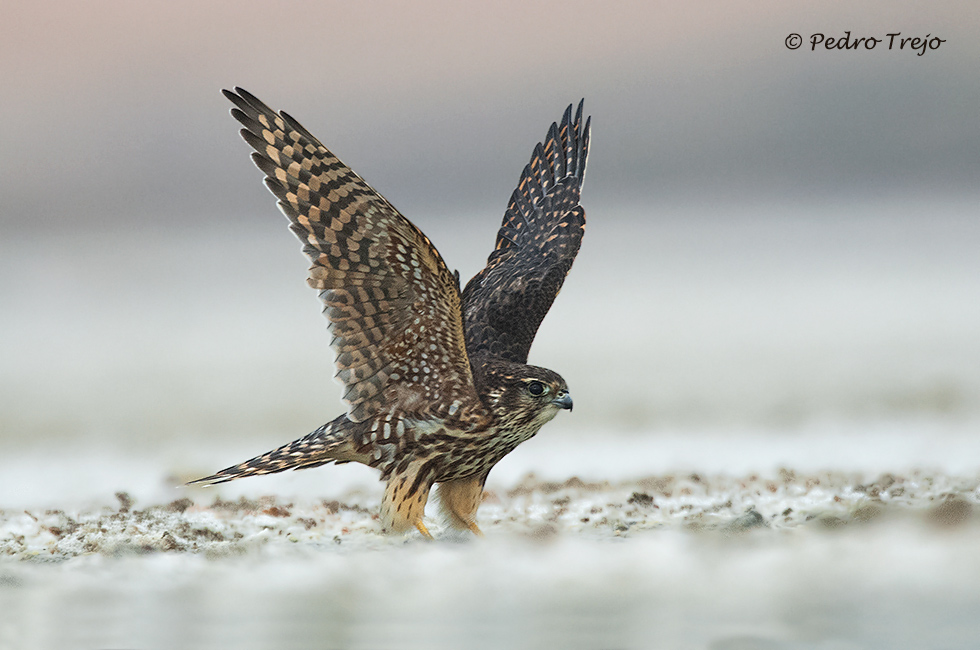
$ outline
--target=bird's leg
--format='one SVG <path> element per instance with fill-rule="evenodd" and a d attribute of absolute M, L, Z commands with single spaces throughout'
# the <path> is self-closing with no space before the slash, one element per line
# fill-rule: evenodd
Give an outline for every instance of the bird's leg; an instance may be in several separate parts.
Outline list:
<path fill-rule="evenodd" d="M 481 529 L 478 526 L 475 521 L 471 521 L 467 523 L 468 528 L 476 535 L 480 537 L 484 536 Z"/>
<path fill-rule="evenodd" d="M 420 518 L 414 522 L 417 529 L 423 536 L 425 538 L 429 540 L 433 540 L 433 537 L 424 524 L 423 520 Z"/>
<path fill-rule="evenodd" d="M 419 475 L 421 463 L 417 462 L 411 464 L 403 470 L 394 472 L 388 480 L 381 506 L 380 516 L 385 533 L 404 533 L 414 526 L 426 539 L 433 539 L 423 522 L 424 510 L 431 485 L 431 477 Z"/>
<path fill-rule="evenodd" d="M 469 530 L 479 536 L 483 535 L 476 522 L 476 514 L 482 499 L 483 488 L 487 475 L 485 474 L 439 483 L 437 488 L 440 504 L 440 509 L 448 525 L 456 529 Z"/>

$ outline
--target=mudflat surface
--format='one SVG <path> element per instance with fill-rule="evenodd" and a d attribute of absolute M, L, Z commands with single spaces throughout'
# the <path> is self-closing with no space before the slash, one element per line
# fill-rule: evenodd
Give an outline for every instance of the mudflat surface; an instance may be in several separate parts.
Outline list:
<path fill-rule="evenodd" d="M 956 477 L 919 471 L 902 474 L 887 473 L 868 479 L 857 473 L 800 473 L 783 468 L 772 476 L 704 476 L 696 474 L 654 476 L 619 482 L 586 482 L 574 476 L 563 482 L 538 480 L 531 474 L 506 491 L 488 490 L 479 513 L 480 523 L 492 539 L 546 541 L 571 536 L 594 541 L 627 539 L 663 530 L 733 537 L 759 528 L 776 537 L 862 526 L 881 521 L 903 521 L 938 530 L 973 525 L 980 475 Z M 275 551 L 299 543 L 326 552 L 366 552 L 387 547 L 427 543 L 415 532 L 390 538 L 381 534 L 373 491 L 354 490 L 334 499 L 285 499 L 272 495 L 230 500 L 187 495 L 166 503 L 137 504 L 127 492 L 115 493 L 116 504 L 95 508 L 0 510 L 0 556 L 31 562 L 62 562 L 94 554 L 111 557 L 159 552 L 201 554 L 209 558 Z M 430 528 L 442 541 L 469 542 L 470 535 L 442 528 L 436 519 Z"/>
<path fill-rule="evenodd" d="M 784 468 L 759 473 L 664 473 L 617 481 L 504 476 L 492 485 L 478 514 L 485 538 L 451 534 L 432 518 L 433 543 L 414 533 L 401 537 L 382 537 L 376 515 L 381 486 L 357 481 L 330 496 L 262 494 L 262 481 L 242 482 L 246 494 L 161 487 L 155 495 L 135 497 L 124 491 L 69 507 L 4 508 L 0 514 L 0 648 L 259 648 L 494 647 L 639 648 L 972 648 L 979 637 L 980 580 L 980 473 L 933 471 L 800 471 Z"/>

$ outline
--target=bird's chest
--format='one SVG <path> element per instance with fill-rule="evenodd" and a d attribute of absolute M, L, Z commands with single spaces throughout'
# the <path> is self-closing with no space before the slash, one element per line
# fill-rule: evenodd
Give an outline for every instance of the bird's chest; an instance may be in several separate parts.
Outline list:
<path fill-rule="evenodd" d="M 494 428 L 480 433 L 469 433 L 452 435 L 442 439 L 427 441 L 424 436 L 419 442 L 429 449 L 428 453 L 435 461 L 435 482 L 442 482 L 465 478 L 487 472 L 506 455 L 512 451 L 520 444 L 536 434 L 541 426 L 533 427 Z"/>

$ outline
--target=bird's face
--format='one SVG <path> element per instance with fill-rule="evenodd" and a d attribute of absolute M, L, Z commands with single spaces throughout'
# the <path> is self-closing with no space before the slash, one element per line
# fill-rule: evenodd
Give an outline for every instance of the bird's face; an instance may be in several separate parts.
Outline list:
<path fill-rule="evenodd" d="M 561 409 L 572 410 L 573 403 L 566 382 L 555 373 L 550 373 L 554 378 L 530 376 L 522 379 L 517 389 L 520 399 L 528 409 L 546 410 L 552 412 L 551 418 Z"/>
<path fill-rule="evenodd" d="M 507 426 L 522 428 L 529 427 L 538 428 L 555 417 L 560 410 L 567 409 L 571 411 L 573 404 L 567 384 L 561 376 L 548 369 L 520 364 L 506 364 L 507 367 L 497 367 L 487 377 L 490 390 L 487 391 L 491 408 L 501 423 Z"/>

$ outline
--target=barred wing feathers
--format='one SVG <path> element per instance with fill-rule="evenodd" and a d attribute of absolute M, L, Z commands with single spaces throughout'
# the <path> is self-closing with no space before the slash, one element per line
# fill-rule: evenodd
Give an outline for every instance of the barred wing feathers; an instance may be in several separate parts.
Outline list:
<path fill-rule="evenodd" d="M 467 350 L 470 356 L 485 355 L 525 364 L 535 334 L 557 295 L 580 247 L 585 227 L 585 213 L 579 203 L 588 154 L 590 118 L 582 123 L 583 99 L 572 118 L 572 105 L 567 108 L 560 123 L 552 123 L 544 142 L 537 145 L 510 200 L 497 236 L 495 248 L 486 265 L 467 285 L 463 293 L 463 308 Z"/>
<path fill-rule="evenodd" d="M 344 384 L 349 420 L 360 422 L 384 412 L 424 417 L 482 420 L 484 413 L 474 387 L 463 335 L 460 296 L 456 280 L 429 239 L 289 115 L 275 112 L 248 92 L 238 88 L 223 94 L 236 105 L 231 114 L 244 126 L 240 134 L 254 148 L 253 161 L 266 175 L 266 185 L 279 200 L 279 206 L 312 262 L 308 283 L 320 291 L 333 339 L 338 378 Z"/>

